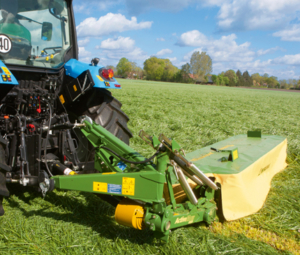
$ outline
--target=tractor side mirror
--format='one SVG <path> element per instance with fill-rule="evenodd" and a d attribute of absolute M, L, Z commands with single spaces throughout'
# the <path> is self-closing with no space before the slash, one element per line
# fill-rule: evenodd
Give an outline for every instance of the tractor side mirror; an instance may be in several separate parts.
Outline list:
<path fill-rule="evenodd" d="M 41 39 L 45 41 L 51 41 L 52 37 L 52 33 L 53 27 L 52 23 L 47 22 L 43 22 L 42 24 L 42 28 Z"/>

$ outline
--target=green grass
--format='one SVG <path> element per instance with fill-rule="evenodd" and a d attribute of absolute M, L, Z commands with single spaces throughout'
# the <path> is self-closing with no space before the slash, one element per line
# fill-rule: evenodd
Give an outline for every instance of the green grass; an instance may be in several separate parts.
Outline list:
<path fill-rule="evenodd" d="M 189 152 L 235 135 L 245 133 L 249 130 L 260 129 L 266 134 L 282 135 L 288 138 L 288 156 L 289 168 L 274 177 L 269 196 L 263 208 L 256 214 L 239 220 L 222 224 L 217 222 L 208 227 L 201 224 L 197 224 L 172 231 L 169 243 L 165 244 L 153 238 L 153 233 L 147 230 L 141 231 L 120 226 L 114 221 L 114 208 L 92 194 L 69 191 L 57 191 L 49 193 L 44 200 L 32 189 L 10 186 L 11 196 L 4 200 L 5 216 L 0 219 L 0 254 L 172 254 L 300 254 L 300 115 L 300 93 L 254 90 L 234 88 L 124 80 L 120 80 L 123 90 L 113 90 L 113 95 L 123 103 L 122 109 L 130 116 L 129 127 L 134 135 L 130 145 L 146 157 L 152 155 L 154 151 L 137 136 L 140 129 L 144 129 L 148 133 L 157 135 L 162 133 L 177 140 L 184 149 Z"/>

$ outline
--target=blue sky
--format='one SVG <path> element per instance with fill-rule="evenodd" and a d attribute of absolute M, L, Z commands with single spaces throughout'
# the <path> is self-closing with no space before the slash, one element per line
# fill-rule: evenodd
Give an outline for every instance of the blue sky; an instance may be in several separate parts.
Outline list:
<path fill-rule="evenodd" d="M 190 57 L 194 51 L 204 51 L 211 56 L 213 63 L 213 73 L 217 74 L 228 69 L 247 71 L 251 74 L 256 73 L 273 75 L 281 79 L 300 79 L 300 0 L 182 0 L 94 0 L 84 1 L 74 0 L 74 7 L 79 45 L 79 56 L 81 61 L 88 62 L 94 57 L 100 57 L 102 65 L 116 65 L 120 58 L 125 57 L 142 67 L 145 60 L 151 56 L 156 56 L 160 58 L 169 58 L 173 64 L 179 68 L 190 60 Z"/>

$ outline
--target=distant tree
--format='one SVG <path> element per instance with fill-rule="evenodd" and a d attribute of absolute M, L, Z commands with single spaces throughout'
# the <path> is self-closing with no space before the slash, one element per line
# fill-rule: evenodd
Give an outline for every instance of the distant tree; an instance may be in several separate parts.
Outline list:
<path fill-rule="evenodd" d="M 289 86 L 286 80 L 284 79 L 285 80 L 280 80 L 279 82 L 281 90 L 282 89 L 287 89 Z"/>
<path fill-rule="evenodd" d="M 223 74 L 219 74 L 218 76 L 219 84 L 217 85 L 225 85 L 224 80 L 224 75 Z"/>
<path fill-rule="evenodd" d="M 226 76 L 224 76 L 223 79 L 225 85 L 228 86 L 230 85 L 230 79 Z"/>
<path fill-rule="evenodd" d="M 280 86 L 279 81 L 278 83 L 278 78 L 274 76 L 272 76 L 265 79 L 266 84 L 267 82 L 268 88 L 279 88 Z"/>
<path fill-rule="evenodd" d="M 244 76 L 243 78 L 242 74 L 240 70 L 237 70 L 236 74 L 237 80 L 236 86 L 244 86 L 245 81 L 244 80 Z"/>
<path fill-rule="evenodd" d="M 264 77 L 260 76 L 259 73 L 255 73 L 251 75 L 252 81 L 253 79 L 253 84 L 255 84 L 255 86 L 263 86 L 264 81 Z"/>
<path fill-rule="evenodd" d="M 216 75 L 212 75 L 212 79 L 213 83 L 219 85 L 217 84 L 218 80 L 218 76 Z"/>
<path fill-rule="evenodd" d="M 263 76 L 264 78 L 268 78 L 269 76 L 266 72 Z"/>
<path fill-rule="evenodd" d="M 197 51 L 193 53 L 190 60 L 190 65 L 192 73 L 196 76 L 199 81 L 203 81 L 205 80 L 205 76 L 211 73 L 212 71 L 212 60 L 209 55 L 206 54 L 206 52 L 201 52 Z"/>
<path fill-rule="evenodd" d="M 131 67 L 130 74 L 129 72 L 128 77 L 135 79 L 139 79 L 143 78 L 144 74 L 144 72 L 142 68 L 138 67 L 136 63 L 134 62 L 130 62 Z"/>
<path fill-rule="evenodd" d="M 295 79 L 289 79 L 288 82 L 290 87 L 294 89 L 298 87 L 298 81 Z"/>
<path fill-rule="evenodd" d="M 183 73 L 184 73 L 189 76 L 189 75 L 191 72 L 191 67 L 189 63 L 185 63 L 187 64 L 182 65 L 181 69 Z"/>
<path fill-rule="evenodd" d="M 165 63 L 164 67 L 164 71 L 161 79 L 164 81 L 173 81 L 174 79 L 174 75 L 179 71 L 178 68 L 173 65 L 169 59 L 163 59 Z"/>
<path fill-rule="evenodd" d="M 190 76 L 191 70 L 190 72 L 191 68 L 189 63 L 185 63 L 187 64 L 182 65 L 181 69 L 176 73 L 176 78 L 174 79 L 178 82 L 190 83 L 194 81 L 193 80 Z"/>
<path fill-rule="evenodd" d="M 236 74 L 233 70 L 229 70 L 225 72 L 224 76 L 227 77 L 229 81 L 228 80 L 228 84 L 224 83 L 227 85 L 232 86 L 236 86 L 238 79 Z"/>
<path fill-rule="evenodd" d="M 154 56 L 149 58 L 144 62 L 144 70 L 146 74 L 146 78 L 149 80 L 155 80 L 159 81 L 161 80 L 164 73 L 165 63 L 165 61 Z"/>
<path fill-rule="evenodd" d="M 144 70 L 146 74 L 146 78 L 149 80 L 166 81 L 173 81 L 175 78 L 175 74 L 179 71 L 178 68 L 173 65 L 169 59 L 161 59 L 154 56 L 147 59 L 144 63 Z"/>
<path fill-rule="evenodd" d="M 117 71 L 117 73 L 118 75 L 126 78 L 129 74 L 131 72 L 132 68 L 131 62 L 129 62 L 129 60 L 127 58 L 123 57 L 123 59 L 122 57 L 116 67 Z"/>
<path fill-rule="evenodd" d="M 243 76 L 245 83 L 244 83 L 246 87 L 249 87 L 253 85 L 253 81 L 251 77 L 248 72 L 249 71 L 245 71 L 243 74 Z"/>

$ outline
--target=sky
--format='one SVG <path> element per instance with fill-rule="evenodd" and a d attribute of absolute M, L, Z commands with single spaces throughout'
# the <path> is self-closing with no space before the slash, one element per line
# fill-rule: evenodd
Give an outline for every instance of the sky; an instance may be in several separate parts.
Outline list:
<path fill-rule="evenodd" d="M 84 62 L 90 62 L 93 57 L 100 57 L 100 65 L 117 65 L 122 56 L 142 67 L 145 60 L 150 57 L 167 58 L 178 68 L 189 62 L 193 51 L 206 52 L 212 59 L 214 75 L 230 69 L 243 72 L 247 70 L 250 74 L 257 73 L 261 75 L 267 73 L 280 79 L 300 79 L 300 0 L 93 0 L 85 1 L 73 0 L 79 48 L 79 59 Z"/>

